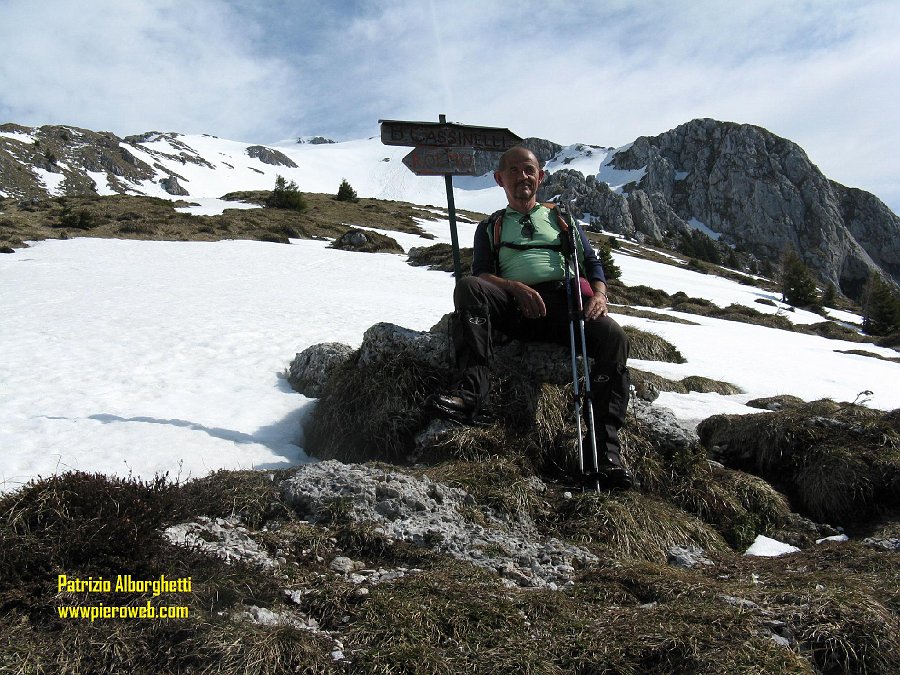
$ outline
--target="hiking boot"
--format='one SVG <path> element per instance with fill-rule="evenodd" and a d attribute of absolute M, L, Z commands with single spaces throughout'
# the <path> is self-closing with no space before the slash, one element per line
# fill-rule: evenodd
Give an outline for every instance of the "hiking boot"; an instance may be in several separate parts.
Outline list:
<path fill-rule="evenodd" d="M 626 490 L 634 487 L 634 478 L 625 466 L 619 466 L 612 465 L 600 469 L 598 475 L 601 487 L 608 489 L 619 489 Z"/>
<path fill-rule="evenodd" d="M 430 406 L 442 418 L 466 425 L 477 426 L 489 426 L 494 423 L 493 416 L 479 405 L 476 398 L 467 392 L 457 390 L 437 394 L 430 400 Z"/>
<path fill-rule="evenodd" d="M 586 471 L 579 477 L 582 487 L 586 489 L 615 490 L 626 490 L 632 488 L 634 484 L 634 480 L 627 468 L 613 465 L 602 467 L 599 471 Z"/>
<path fill-rule="evenodd" d="M 461 413 L 472 413 L 476 407 L 469 397 L 465 397 L 461 392 L 447 392 L 436 395 L 433 400 L 433 405 L 439 409 L 449 411 Z"/>

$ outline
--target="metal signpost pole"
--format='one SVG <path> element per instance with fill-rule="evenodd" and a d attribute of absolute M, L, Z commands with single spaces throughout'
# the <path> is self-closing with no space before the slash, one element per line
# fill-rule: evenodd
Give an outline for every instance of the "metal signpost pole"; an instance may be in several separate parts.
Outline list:
<path fill-rule="evenodd" d="M 459 248 L 453 189 L 453 183 L 452 174 L 448 173 L 444 175 L 447 196 L 452 248 L 455 280 L 459 281 L 462 277 Z M 446 114 L 439 114 L 439 123 L 446 123 Z"/>

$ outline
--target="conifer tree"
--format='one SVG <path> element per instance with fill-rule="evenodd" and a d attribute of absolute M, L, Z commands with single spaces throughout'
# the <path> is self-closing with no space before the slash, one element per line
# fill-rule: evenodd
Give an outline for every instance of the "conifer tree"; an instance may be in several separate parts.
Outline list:
<path fill-rule="evenodd" d="M 602 264 L 605 276 L 607 280 L 618 279 L 621 275 L 621 270 L 615 262 L 611 253 L 611 247 L 607 244 L 602 244 L 598 249 L 598 256 Z"/>
<path fill-rule="evenodd" d="M 276 178 L 275 187 L 266 202 L 266 206 L 274 208 L 302 211 L 306 209 L 306 203 L 297 185 L 294 181 L 287 182 L 283 176 L 279 175 Z"/>
<path fill-rule="evenodd" d="M 346 179 L 343 179 L 339 187 L 336 197 L 337 201 L 358 201 L 357 192 L 352 187 Z"/>
<path fill-rule="evenodd" d="M 797 307 L 817 308 L 819 304 L 815 282 L 809 269 L 792 249 L 783 254 L 782 261 L 781 279 L 782 285 L 782 301 Z"/>
<path fill-rule="evenodd" d="M 872 273 L 867 281 L 863 298 L 864 305 L 863 324 L 863 332 L 872 335 L 887 335 L 900 329 L 900 296 L 878 273 Z"/>
<path fill-rule="evenodd" d="M 836 299 L 836 290 L 834 284 L 830 283 L 826 286 L 821 299 L 821 305 L 824 307 L 835 307 Z"/>

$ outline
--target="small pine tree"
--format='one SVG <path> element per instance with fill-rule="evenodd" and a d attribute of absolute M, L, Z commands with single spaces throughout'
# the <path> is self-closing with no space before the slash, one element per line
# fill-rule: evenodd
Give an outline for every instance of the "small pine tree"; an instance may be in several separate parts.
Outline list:
<path fill-rule="evenodd" d="M 836 291 L 835 287 L 833 283 L 828 283 L 823 293 L 821 300 L 821 305 L 824 307 L 830 307 L 834 308 L 836 301 Z"/>
<path fill-rule="evenodd" d="M 740 259 L 735 250 L 731 249 L 729 252 L 727 259 L 725 263 L 725 266 L 731 269 L 740 270 L 742 267 Z"/>
<path fill-rule="evenodd" d="M 872 335 L 886 335 L 900 330 L 900 296 L 878 273 L 872 273 L 867 281 L 863 298 L 864 305 L 863 322 L 863 332 Z"/>
<path fill-rule="evenodd" d="M 345 178 L 343 179 L 339 187 L 336 197 L 337 201 L 357 201 L 358 197 L 356 192 Z"/>
<path fill-rule="evenodd" d="M 302 211 L 306 209 L 306 203 L 297 185 L 294 181 L 287 182 L 283 176 L 279 175 L 276 178 L 275 187 L 266 202 L 266 207 Z"/>
<path fill-rule="evenodd" d="M 782 301 L 796 307 L 816 308 L 820 306 L 812 273 L 793 250 L 788 250 L 782 257 L 781 279 L 782 283 Z"/>
<path fill-rule="evenodd" d="M 599 246 L 598 255 L 600 260 L 607 280 L 618 279 L 621 277 L 621 270 L 615 262 L 612 255 L 610 246 L 608 244 Z"/>
<path fill-rule="evenodd" d="M 676 244 L 676 250 L 689 257 L 695 257 L 700 259 L 717 265 L 721 263 L 721 256 L 719 252 L 717 244 L 706 234 L 698 230 L 691 230 L 689 233 L 680 233 L 679 240 Z"/>

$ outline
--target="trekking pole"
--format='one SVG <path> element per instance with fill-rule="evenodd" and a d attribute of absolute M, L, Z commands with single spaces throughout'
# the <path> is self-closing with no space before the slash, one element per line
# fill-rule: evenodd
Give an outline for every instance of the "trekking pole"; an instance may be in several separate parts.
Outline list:
<path fill-rule="evenodd" d="M 588 434 L 591 448 L 594 473 L 599 471 L 598 451 L 596 436 L 596 424 L 592 402 L 589 356 L 587 355 L 583 300 L 580 288 L 580 274 L 576 244 L 577 229 L 570 210 L 570 225 L 568 229 L 568 252 L 571 262 L 566 261 L 566 281 L 570 315 L 570 344 L 572 356 L 573 380 L 573 387 L 576 400 L 575 412 L 577 419 L 579 462 L 579 469 L 584 475 L 584 449 L 581 431 L 581 409 L 586 401 Z M 582 371 L 584 379 L 583 393 L 579 384 L 575 344 L 575 323 L 578 323 L 582 360 Z M 595 483 L 595 489 L 600 492 L 599 475 Z M 572 274 L 578 287 L 572 289 Z"/>

